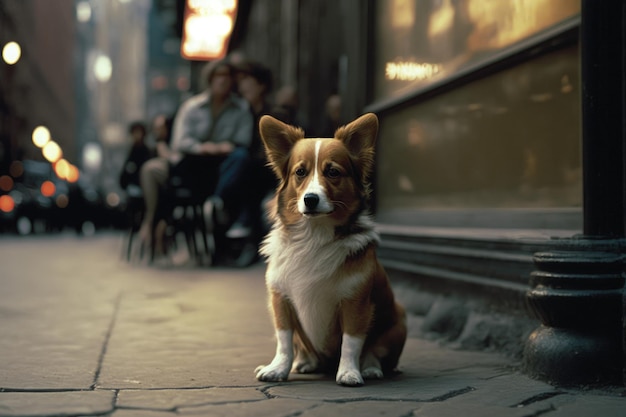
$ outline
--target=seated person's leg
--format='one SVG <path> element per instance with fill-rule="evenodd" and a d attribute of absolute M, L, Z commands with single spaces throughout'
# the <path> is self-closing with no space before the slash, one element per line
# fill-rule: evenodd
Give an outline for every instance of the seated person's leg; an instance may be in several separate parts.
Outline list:
<path fill-rule="evenodd" d="M 143 221 L 140 230 L 140 237 L 144 243 L 149 243 L 152 238 L 152 228 L 159 198 L 159 193 L 161 188 L 167 180 L 169 173 L 169 168 L 167 160 L 163 158 L 153 158 L 144 163 L 140 172 L 140 184 L 143 192 L 145 203 L 145 212 Z"/>

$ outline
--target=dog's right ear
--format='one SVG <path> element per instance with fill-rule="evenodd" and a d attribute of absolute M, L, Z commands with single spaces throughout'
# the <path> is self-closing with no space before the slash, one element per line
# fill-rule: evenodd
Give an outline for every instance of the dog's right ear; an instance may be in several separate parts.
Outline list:
<path fill-rule="evenodd" d="M 273 117 L 268 115 L 263 115 L 259 122 L 259 129 L 261 137 L 265 147 L 267 157 L 270 165 L 280 180 L 284 180 L 287 175 L 287 164 L 291 150 L 296 142 L 304 137 L 304 133 L 302 129 L 286 124 Z"/>

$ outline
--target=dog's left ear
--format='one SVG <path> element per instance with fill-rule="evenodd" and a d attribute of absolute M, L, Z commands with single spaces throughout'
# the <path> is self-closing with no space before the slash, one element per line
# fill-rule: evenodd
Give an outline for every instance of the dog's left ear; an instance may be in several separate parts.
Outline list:
<path fill-rule="evenodd" d="M 372 113 L 367 113 L 348 124 L 338 129 L 335 133 L 335 137 L 343 142 L 359 166 L 360 164 L 361 178 L 362 182 L 365 183 L 373 168 L 374 164 L 375 145 L 378 129 L 378 119 L 376 115 Z"/>

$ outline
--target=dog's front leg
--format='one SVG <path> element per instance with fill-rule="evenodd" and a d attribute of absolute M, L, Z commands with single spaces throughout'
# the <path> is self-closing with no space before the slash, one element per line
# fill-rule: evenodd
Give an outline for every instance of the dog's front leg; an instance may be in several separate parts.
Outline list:
<path fill-rule="evenodd" d="M 272 361 L 269 365 L 261 366 L 256 369 L 256 376 L 258 380 L 270 382 L 281 381 L 287 380 L 289 374 L 291 369 L 294 357 L 293 340 L 293 329 L 294 311 L 289 301 L 281 294 L 275 291 L 271 291 L 271 306 L 273 315 L 277 341 L 276 352 Z"/>
<path fill-rule="evenodd" d="M 370 304 L 361 300 L 347 300 L 342 303 L 342 318 L 343 330 L 341 352 L 340 360 L 336 380 L 337 384 L 348 386 L 359 386 L 365 384 L 360 371 L 360 358 L 372 315 L 372 308 Z"/>

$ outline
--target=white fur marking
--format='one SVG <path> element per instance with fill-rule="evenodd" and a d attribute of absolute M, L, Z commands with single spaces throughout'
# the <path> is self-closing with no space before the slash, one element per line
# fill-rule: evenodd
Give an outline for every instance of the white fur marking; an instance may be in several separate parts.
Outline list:
<path fill-rule="evenodd" d="M 291 369 L 293 361 L 293 330 L 277 330 L 276 333 L 277 341 L 276 354 L 272 361 L 269 365 L 257 368 L 257 379 L 264 381 L 283 381 L 287 379 Z"/>
<path fill-rule="evenodd" d="M 303 214 L 309 211 L 304 202 L 304 196 L 307 194 L 316 194 L 319 198 L 319 202 L 315 211 L 319 213 L 329 213 L 333 211 L 333 206 L 328 199 L 326 192 L 320 180 L 319 172 L 322 167 L 319 167 L 319 155 L 322 143 L 322 140 L 316 138 L 315 147 L 315 160 L 313 177 L 300 197 L 299 195 L 298 206 L 298 210 Z"/>
<path fill-rule="evenodd" d="M 334 228 L 321 223 L 311 224 L 312 220 L 303 219 L 297 224 L 291 226 L 288 230 L 278 221 L 266 238 L 260 252 L 268 257 L 266 280 L 268 288 L 278 291 L 287 296 L 292 302 L 304 331 L 317 351 L 328 355 L 332 354 L 333 346 L 328 344 L 332 327 L 337 321 L 337 306 L 342 299 L 350 296 L 366 277 L 360 274 L 354 274 L 348 277 L 336 275 L 347 257 L 378 241 L 378 236 L 374 229 L 373 223 L 368 216 L 362 215 L 356 223 L 363 228 L 363 232 L 340 239 L 335 239 Z"/>
<path fill-rule="evenodd" d="M 336 382 L 341 385 L 355 386 L 356 385 L 362 385 L 364 382 L 359 369 L 359 362 L 364 342 L 363 338 L 349 335 L 344 333 L 342 339 L 341 354 L 338 371 L 336 377 Z"/>

